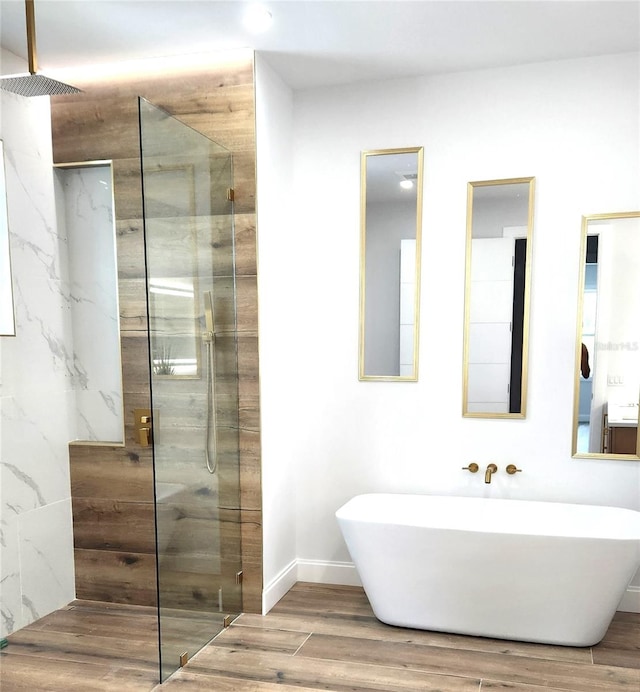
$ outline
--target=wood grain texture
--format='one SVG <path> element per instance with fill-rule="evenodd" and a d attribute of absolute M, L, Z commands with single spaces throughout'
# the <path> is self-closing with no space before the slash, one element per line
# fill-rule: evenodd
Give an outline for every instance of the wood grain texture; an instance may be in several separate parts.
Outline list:
<path fill-rule="evenodd" d="M 145 277 L 143 235 L 143 219 L 132 218 L 130 210 L 126 217 L 116 219 L 115 224 L 117 255 L 117 264 L 119 280 L 132 279 L 141 279 Z"/>
<path fill-rule="evenodd" d="M 257 333 L 258 327 L 257 298 L 257 277 L 254 275 L 243 275 L 236 278 L 236 299 L 237 321 L 237 331 L 241 334 L 245 334 L 252 335 Z"/>
<path fill-rule="evenodd" d="M 143 338 L 147 336 L 147 306 L 146 279 L 142 278 L 120 278 L 118 284 L 120 315 L 120 328 L 122 336 L 139 336 Z M 126 371 L 123 375 L 123 382 L 126 382 Z"/>
<path fill-rule="evenodd" d="M 154 606 L 157 602 L 155 554 L 102 550 L 74 549 L 74 555 L 76 578 L 76 594 L 78 598 L 97 601 L 125 603 L 139 605 Z"/>
<path fill-rule="evenodd" d="M 254 628 L 275 628 L 292 631 L 360 638 L 365 646 L 368 639 L 390 642 L 398 642 L 423 645 L 455 650 L 460 649 L 509 655 L 520 655 L 532 658 L 551 659 L 584 664 L 591 664 L 591 650 L 587 648 L 559 647 L 548 645 L 500 640 L 486 638 L 392 627 L 383 624 L 373 616 L 351 615 L 353 616 L 331 614 L 302 616 L 298 614 L 278 614 L 272 611 L 267 618 L 252 614 L 242 614 L 234 624 Z"/>
<path fill-rule="evenodd" d="M 70 444 L 69 449 L 72 502 L 75 498 L 90 499 L 110 499 L 114 501 L 153 502 L 153 474 L 151 448 L 128 449 L 124 447 L 114 447 L 95 445 Z"/>
<path fill-rule="evenodd" d="M 634 613 L 619 612 L 610 626 L 605 636 L 598 646 L 593 648 L 593 662 L 597 664 L 612 665 L 640 669 L 640 629 L 638 625 L 639 615 Z"/>
<path fill-rule="evenodd" d="M 243 588 L 243 611 L 251 613 L 259 613 L 262 609 L 262 533 L 261 512 L 257 510 L 241 510 L 241 536 L 243 549 L 242 554 Z"/>
<path fill-rule="evenodd" d="M 261 483 L 260 432 L 242 427 L 239 432 L 239 438 L 242 462 L 240 469 L 240 478 L 242 503 L 243 509 L 260 511 L 262 499 L 261 494 Z"/>
<path fill-rule="evenodd" d="M 239 424 L 241 429 L 258 433 L 260 429 L 260 407 L 258 337 L 251 334 L 241 334 L 238 339 L 238 367 L 242 375 L 238 383 L 239 405 Z M 248 464 L 252 463 L 251 459 L 246 459 Z M 260 492 L 260 487 L 256 487 L 255 491 Z"/>
<path fill-rule="evenodd" d="M 386 626 L 375 619 L 361 588 L 298 583 L 266 617 L 244 613 L 199 652 L 190 651 L 190 662 L 161 686 L 157 686 L 157 622 L 154 608 L 79 600 L 10 636 L 8 647 L 0 652 L 0 686 L 3 692 L 54 690 L 135 690 L 142 692 L 178 689 L 229 692 L 260 692 L 325 690 L 331 692 L 555 692 L 637 692 L 639 670 L 622 665 L 597 664 L 597 651 L 632 652 L 640 634 L 640 614 L 617 613 L 601 645 L 582 649 L 486 639 Z M 169 648 L 173 652 L 175 636 L 204 641 L 208 631 L 217 629 L 219 613 L 206 615 L 175 609 L 163 611 L 171 620 Z"/>
<path fill-rule="evenodd" d="M 318 687 L 303 687 L 298 684 L 288 685 L 279 683 L 272 683 L 253 680 L 246 680 L 232 679 L 207 673 L 203 674 L 195 673 L 185 668 L 175 673 L 171 678 L 170 683 L 166 683 L 163 689 L 168 685 L 173 689 L 190 690 L 201 692 L 205 690 L 214 690 L 218 692 L 310 692 Z"/>
<path fill-rule="evenodd" d="M 116 222 L 130 221 L 142 227 L 143 214 L 142 176 L 141 171 L 140 154 L 139 150 L 133 157 L 118 157 L 111 154 L 114 191 L 114 197 L 117 201 L 114 211 Z M 135 261 L 139 263 L 139 256 L 143 256 L 144 252 L 143 238 L 139 235 L 136 246 L 128 245 L 120 247 L 120 240 L 118 236 L 118 270 L 121 271 L 121 263 L 128 252 L 133 252 Z M 144 272 L 144 267 L 137 267 Z"/>
<path fill-rule="evenodd" d="M 317 660 L 260 650 L 243 651 L 208 645 L 190 664 L 190 670 L 237 679 L 242 682 L 259 679 L 264 682 L 299 685 L 318 689 L 340 691 L 416 692 L 416 690 L 434 692 L 477 692 L 481 680 L 462 677 L 438 675 L 415 670 L 405 670 L 399 665 L 382 665 L 334 660 Z"/>
<path fill-rule="evenodd" d="M 117 666 L 110 662 L 99 664 L 49 658 L 44 663 L 42 657 L 25 654 L 16 654 L 12 651 L 10 656 L 6 654 L 0 654 L 0 688 L 5 692 L 35 692 L 39 691 L 58 692 L 138 692 L 145 692 L 154 689 L 158 676 L 154 670 Z"/>
<path fill-rule="evenodd" d="M 116 660 L 119 666 L 127 668 L 145 668 L 155 673 L 155 643 L 147 637 L 139 641 L 130 637 L 124 639 L 94 635 L 90 638 L 78 633 L 57 631 L 54 638 L 51 631 L 25 629 L 17 632 L 11 639 L 11 653 L 19 655 L 23 653 L 35 657 L 47 658 L 54 657 L 59 660 L 89 663 L 94 663 L 100 660 Z"/>
<path fill-rule="evenodd" d="M 221 217 L 199 218 L 188 224 L 166 216 L 176 210 L 169 197 L 155 197 L 173 251 L 165 256 L 166 261 L 195 236 L 200 274 L 213 280 L 220 298 L 215 307 L 220 327 L 255 337 L 249 353 L 245 353 L 238 381 L 245 400 L 239 403 L 245 429 L 259 433 L 255 190 L 255 121 L 253 56 L 250 52 L 222 62 L 214 57 L 195 66 L 172 65 L 172 70 L 145 68 L 145 74 L 132 72 L 99 82 L 81 74 L 76 81 L 84 91 L 68 99 L 52 97 L 53 154 L 55 163 L 112 160 L 115 208 L 125 426 L 124 447 L 120 452 L 104 451 L 93 445 L 73 452 L 78 463 L 71 487 L 88 503 L 77 505 L 75 516 L 82 523 L 93 511 L 93 519 L 105 518 L 103 528 L 78 527 L 81 556 L 76 555 L 78 567 L 77 580 L 89 579 L 85 588 L 78 580 L 78 592 L 94 598 L 106 593 L 107 582 L 100 580 L 99 552 L 104 548 L 104 575 L 114 573 L 112 546 L 126 546 L 120 528 L 122 515 L 96 512 L 95 500 L 106 500 L 123 512 L 129 506 L 132 520 L 140 526 L 140 535 L 148 535 L 153 526 L 150 515 L 143 517 L 139 502 L 148 502 L 153 493 L 152 476 L 146 469 L 148 451 L 138 445 L 133 426 L 133 409 L 149 407 L 149 373 L 142 184 L 138 122 L 138 95 L 225 147 L 233 155 L 233 166 L 238 322 L 234 325 L 231 247 L 220 231 Z M 240 466 L 249 465 L 244 475 L 239 506 L 251 509 L 250 536 L 261 535 L 260 484 L 260 439 L 257 433 L 240 451 Z M 247 565 L 244 588 L 249 595 L 243 609 L 260 612 L 262 541 L 249 540 L 243 548 Z M 138 576 L 147 583 L 134 584 L 133 572 L 125 578 L 126 587 L 119 597 L 129 601 L 139 592 L 143 603 L 149 602 L 148 586 L 156 580 L 147 563 Z M 233 480 L 236 468 L 222 475 L 221 497 L 229 506 Z M 90 457 L 114 463 L 112 470 L 97 463 L 90 468 Z M 221 461 L 237 466 L 237 456 L 223 453 Z M 126 459 L 144 459 L 145 464 L 126 464 Z M 231 429 L 238 426 L 237 415 L 235 421 L 221 421 Z M 176 433 L 170 447 L 177 447 L 181 437 Z M 220 401 L 228 402 L 221 384 Z"/>
<path fill-rule="evenodd" d="M 508 659 L 503 655 L 494 653 L 454 650 L 411 643 L 377 641 L 330 635 L 312 634 L 299 652 L 300 656 L 325 660 L 376 664 L 382 655 L 392 658 L 401 668 L 453 676 L 462 667 L 469 676 L 499 680 L 508 677 L 510 681 L 526 684 L 534 684 L 579 692 L 624 692 L 640 686 L 640 671 L 608 666 L 586 666 L 562 661 L 534 659 L 521 656 L 517 659 L 517 670 L 513 667 L 514 658 Z"/>
<path fill-rule="evenodd" d="M 235 266 L 237 276 L 252 275 L 257 275 L 257 256 L 255 215 L 249 213 L 247 214 L 236 213 L 234 218 L 235 224 L 235 251 L 236 253 Z"/>
<path fill-rule="evenodd" d="M 154 506 L 152 502 L 128 502 L 98 499 L 73 498 L 74 546 L 79 549 L 104 550 L 112 550 L 124 552 L 147 553 L 155 555 Z"/>

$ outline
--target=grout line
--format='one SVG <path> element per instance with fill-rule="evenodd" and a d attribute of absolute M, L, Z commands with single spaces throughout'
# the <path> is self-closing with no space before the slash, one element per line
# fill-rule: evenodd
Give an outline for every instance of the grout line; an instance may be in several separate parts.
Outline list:
<path fill-rule="evenodd" d="M 313 633 L 309 633 L 307 637 L 305 639 L 300 645 L 297 649 L 292 655 L 292 656 L 296 656 L 301 649 L 306 643 L 309 640 Z"/>
<path fill-rule="evenodd" d="M 287 627 L 277 627 L 269 625 L 265 628 L 264 623 L 261 623 L 262 626 L 258 625 L 248 624 L 241 622 L 234 621 L 231 626 L 232 627 L 248 629 L 256 629 L 265 631 L 272 630 L 302 634 L 306 632 L 308 628 L 294 629 Z M 262 616 L 264 619 L 268 618 L 268 616 Z"/>

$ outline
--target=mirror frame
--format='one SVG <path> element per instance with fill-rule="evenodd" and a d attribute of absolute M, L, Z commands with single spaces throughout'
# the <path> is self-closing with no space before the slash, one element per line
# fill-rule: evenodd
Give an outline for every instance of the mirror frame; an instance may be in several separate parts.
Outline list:
<path fill-rule="evenodd" d="M 574 373 L 574 402 L 572 424 L 572 458 L 583 459 L 617 460 L 632 461 L 640 461 L 640 434 L 637 434 L 636 445 L 636 454 L 613 454 L 589 452 L 577 452 L 578 422 L 579 411 L 580 377 L 583 314 L 584 310 L 584 290 L 586 274 L 586 264 L 585 259 L 587 248 L 587 242 L 589 223 L 593 221 L 635 218 L 640 218 L 640 211 L 595 214 L 582 216 L 581 233 L 577 312 Z"/>
<path fill-rule="evenodd" d="M 361 180 L 360 187 L 361 191 L 360 210 L 360 292 L 359 315 L 359 381 L 414 382 L 418 380 L 420 296 L 421 284 L 422 227 L 423 187 L 423 169 L 424 147 L 408 147 L 404 148 L 366 150 L 361 152 Z M 365 311 L 366 297 L 365 293 L 366 277 L 366 251 L 367 159 L 372 156 L 395 155 L 404 153 L 417 154 L 416 205 L 416 248 L 415 287 L 414 300 L 413 371 L 412 375 L 365 375 Z"/>
<path fill-rule="evenodd" d="M 4 152 L 4 142 L 0 138 L 0 336 L 16 336 L 16 330 L 15 307 L 13 293 L 13 284 L 11 264 L 10 237 L 9 231 L 8 206 Z"/>
<path fill-rule="evenodd" d="M 466 418 L 499 419 L 526 419 L 527 392 L 528 388 L 528 358 L 531 291 L 533 231 L 535 192 L 535 176 L 468 182 L 467 187 L 466 245 L 465 258 L 465 290 L 463 344 L 463 388 L 462 415 Z M 520 184 L 529 183 L 525 267 L 522 362 L 520 411 L 519 413 L 469 412 L 468 407 L 469 330 L 470 308 L 471 276 L 473 215 L 473 196 L 476 187 Z"/>

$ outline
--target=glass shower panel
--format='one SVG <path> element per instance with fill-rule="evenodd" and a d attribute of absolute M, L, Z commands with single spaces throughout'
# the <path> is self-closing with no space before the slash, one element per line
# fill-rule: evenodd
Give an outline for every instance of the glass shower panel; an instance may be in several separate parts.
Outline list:
<path fill-rule="evenodd" d="M 140 118 L 152 406 L 150 425 L 141 424 L 142 438 L 150 433 L 154 456 L 161 678 L 165 679 L 221 630 L 225 619 L 241 611 L 241 541 L 237 511 L 239 507 L 239 459 L 237 353 L 235 295 L 232 184 L 232 162 L 230 152 L 145 100 L 140 98 Z"/>

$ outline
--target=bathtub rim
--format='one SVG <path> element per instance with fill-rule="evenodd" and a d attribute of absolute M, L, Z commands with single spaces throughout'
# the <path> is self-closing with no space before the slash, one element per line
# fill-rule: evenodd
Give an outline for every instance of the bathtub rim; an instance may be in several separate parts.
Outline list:
<path fill-rule="evenodd" d="M 390 525 L 420 529 L 485 534 L 528 536 L 555 539 L 553 538 L 623 541 L 636 541 L 640 552 L 640 511 L 628 508 L 603 505 L 572 503 L 561 501 L 557 502 L 548 500 L 526 500 L 518 498 L 489 498 L 473 496 L 417 493 L 404 493 L 372 492 L 355 495 L 340 506 L 335 512 L 335 516 L 338 521 L 355 521 L 378 525 Z M 482 526 L 482 520 L 487 517 L 480 517 L 480 522 L 457 526 L 440 524 L 434 525 L 425 522 L 411 521 L 399 521 L 391 516 L 386 516 L 381 512 L 373 516 L 348 514 L 349 504 L 361 503 L 367 498 L 392 498 L 405 498 L 451 500 L 482 504 L 493 503 L 497 506 L 523 508 L 527 505 L 541 505 L 543 509 L 547 507 L 564 508 L 568 510 L 578 508 L 579 513 L 594 510 L 597 514 L 612 513 L 621 516 L 625 514 L 635 522 L 635 532 L 631 532 L 634 527 L 625 527 L 625 535 L 616 535 L 612 533 L 589 533 L 580 525 L 571 526 L 569 530 L 559 531 L 557 525 L 545 526 L 543 521 L 534 520 L 534 524 L 521 530 L 514 530 L 514 524 L 510 522 L 503 527 L 490 527 Z"/>

